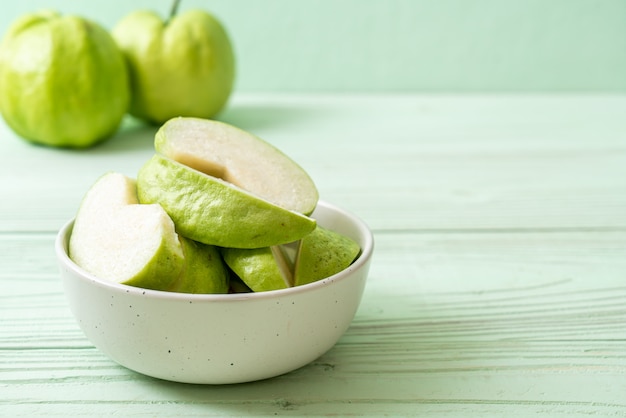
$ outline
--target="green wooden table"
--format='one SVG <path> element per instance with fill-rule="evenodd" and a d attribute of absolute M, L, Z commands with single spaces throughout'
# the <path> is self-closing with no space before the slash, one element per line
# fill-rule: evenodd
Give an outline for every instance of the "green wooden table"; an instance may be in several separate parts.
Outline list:
<path fill-rule="evenodd" d="M 468 416 L 626 416 L 626 95 L 236 95 L 221 119 L 253 132 L 279 147 L 302 165 L 316 181 L 322 198 L 359 214 L 374 230 L 377 248 L 362 304 L 350 329 L 333 349 L 306 367 L 275 379 L 239 385 L 205 386 L 178 384 L 141 376 L 112 362 L 89 343 L 68 310 L 58 274 L 52 245 L 58 228 L 74 215 L 87 188 L 105 171 L 114 170 L 133 176 L 151 153 L 154 129 L 128 119 L 116 137 L 98 147 L 83 151 L 50 149 L 24 143 L 0 122 L 0 416 L 247 416 L 271 415 Z"/>

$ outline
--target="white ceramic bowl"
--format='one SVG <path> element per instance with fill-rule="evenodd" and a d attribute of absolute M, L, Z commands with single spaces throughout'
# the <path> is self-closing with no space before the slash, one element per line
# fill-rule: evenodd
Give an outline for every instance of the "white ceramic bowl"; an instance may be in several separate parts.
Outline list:
<path fill-rule="evenodd" d="M 59 232 L 56 242 L 56 251 L 67 299 L 72 312 L 86 336 L 95 346 L 119 364 L 143 374 L 167 380 L 190 383 L 217 384 L 246 382 L 268 378 L 289 372 L 308 364 L 332 348 L 349 326 L 358 308 L 365 285 L 374 246 L 372 233 L 364 222 L 348 212 L 321 201 L 313 214 L 319 224 L 355 239 L 362 247 L 362 254 L 349 268 L 335 275 L 317 282 L 284 290 L 247 294 L 197 295 L 148 290 L 110 282 L 87 273 L 71 261 L 66 252 L 73 222 L 68 222 Z"/>

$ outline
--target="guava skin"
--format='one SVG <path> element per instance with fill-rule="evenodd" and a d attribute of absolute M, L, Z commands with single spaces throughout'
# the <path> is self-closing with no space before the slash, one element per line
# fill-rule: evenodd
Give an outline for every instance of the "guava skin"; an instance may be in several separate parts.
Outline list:
<path fill-rule="evenodd" d="M 6 122 L 17 134 L 27 140 L 48 146 L 82 148 L 91 146 L 114 135 L 128 109 L 130 98 L 130 91 L 127 68 L 122 54 L 110 34 L 98 24 L 84 18 L 75 16 L 62 16 L 52 10 L 24 16 L 16 21 L 7 32 L 0 46 L 0 111 Z"/>
<path fill-rule="evenodd" d="M 137 176 L 137 193 L 140 204 L 159 204 L 168 214 L 175 223 L 177 232 L 182 236 L 209 245 L 234 248 L 258 248 L 287 243 L 298 240 L 315 229 L 316 221 L 299 213 L 285 209 L 222 180 L 202 173 L 156 153 L 140 169 Z"/>

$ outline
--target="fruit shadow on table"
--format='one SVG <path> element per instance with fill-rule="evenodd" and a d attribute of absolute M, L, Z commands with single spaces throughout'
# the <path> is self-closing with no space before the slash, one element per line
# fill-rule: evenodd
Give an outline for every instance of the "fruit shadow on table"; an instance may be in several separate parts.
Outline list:
<path fill-rule="evenodd" d="M 241 129 L 253 132 L 260 130 L 278 127 L 282 128 L 292 125 L 296 126 L 307 120 L 314 118 L 319 118 L 324 116 L 325 111 L 319 107 L 306 107 L 300 104 L 291 104 L 293 105 L 270 103 L 234 103 L 226 108 L 215 117 L 215 119 L 235 126 Z"/>

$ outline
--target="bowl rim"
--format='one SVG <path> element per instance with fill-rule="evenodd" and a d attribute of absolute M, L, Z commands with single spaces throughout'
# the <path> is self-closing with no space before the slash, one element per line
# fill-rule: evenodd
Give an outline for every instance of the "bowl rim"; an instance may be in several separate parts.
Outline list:
<path fill-rule="evenodd" d="M 350 276 L 352 272 L 359 270 L 368 264 L 372 256 L 374 248 L 374 239 L 372 231 L 364 221 L 353 213 L 328 202 L 319 200 L 316 208 L 337 212 L 342 216 L 348 218 L 356 227 L 362 237 L 361 252 L 358 258 L 347 268 L 333 275 L 315 282 L 283 289 L 259 292 L 224 294 L 199 294 L 175 292 L 142 288 L 115 282 L 100 278 L 92 274 L 80 267 L 72 261 L 67 252 L 67 245 L 69 237 L 75 218 L 68 220 L 58 231 L 55 241 L 55 250 L 57 258 L 61 264 L 71 271 L 82 280 L 103 288 L 120 293 L 133 293 L 143 296 L 159 299 L 206 302 L 244 301 L 270 299 L 278 297 L 298 294 L 313 291 L 318 288 L 325 287 L 335 282 L 343 280 Z M 316 218 L 314 210 L 312 217 Z"/>

